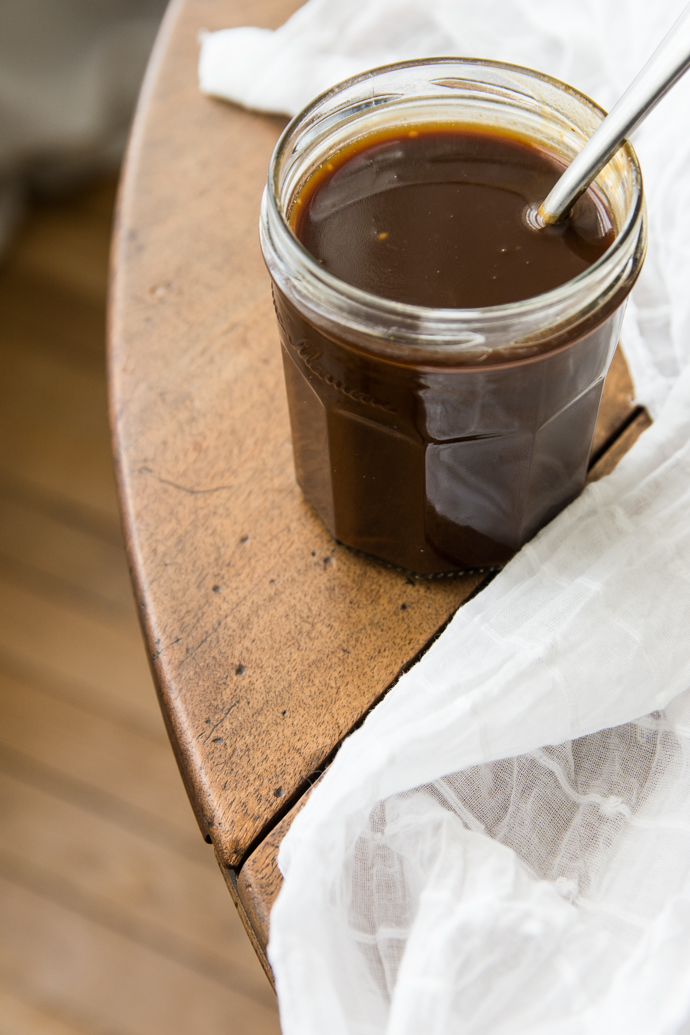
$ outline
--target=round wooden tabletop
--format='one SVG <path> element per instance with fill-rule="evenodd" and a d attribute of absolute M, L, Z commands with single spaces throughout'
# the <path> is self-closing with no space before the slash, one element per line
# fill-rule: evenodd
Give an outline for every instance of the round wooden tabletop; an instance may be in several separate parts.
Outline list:
<path fill-rule="evenodd" d="M 248 24 L 277 27 L 295 10 L 295 0 L 173 0 L 159 35 L 140 100 L 124 174 L 113 251 L 110 342 L 111 411 L 118 483 L 135 590 L 167 728 L 203 835 L 211 842 L 259 954 L 266 941 L 268 910 L 279 880 L 273 856 L 290 814 L 346 736 L 483 580 L 478 574 L 439 579 L 414 578 L 335 544 L 301 494 L 294 477 L 280 355 L 268 280 L 258 242 L 259 205 L 270 155 L 285 120 L 252 113 L 199 94 L 196 75 L 199 31 Z M 595 475 L 609 470 L 647 422 L 646 415 L 634 409 L 626 365 L 619 354 L 607 382 L 594 448 Z"/>

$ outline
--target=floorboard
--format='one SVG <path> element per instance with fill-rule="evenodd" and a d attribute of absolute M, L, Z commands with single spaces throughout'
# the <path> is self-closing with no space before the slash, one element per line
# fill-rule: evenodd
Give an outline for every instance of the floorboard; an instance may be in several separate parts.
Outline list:
<path fill-rule="evenodd" d="M 27 1002 L 0 984 L 0 1015 L 5 1031 L 14 1035 L 86 1035 L 85 1029 L 76 1027 L 63 1019 L 40 1008 L 33 1002 Z"/>
<path fill-rule="evenodd" d="M 133 605 L 125 623 L 120 619 L 108 621 L 101 613 L 74 606 L 74 599 L 60 599 L 47 579 L 42 589 L 32 578 L 21 581 L 21 571 L 14 572 L 16 579 L 9 579 L 0 562 L 0 672 L 24 679 L 29 675 L 34 685 L 49 693 L 93 712 L 136 725 L 161 741 L 166 741 L 155 696 L 151 692 L 151 680 Z M 40 650 L 35 649 L 37 628 L 41 632 Z"/>
<path fill-rule="evenodd" d="M 95 1035 L 159 1035 L 218 1032 L 259 1035 L 278 1035 L 275 1010 L 223 985 L 131 939 L 27 886 L 29 881 L 13 873 L 0 873 L 0 926 L 5 934 L 0 944 L 0 980 L 18 996 L 71 1021 L 75 1026 Z"/>
<path fill-rule="evenodd" d="M 225 889 L 214 870 L 180 855 L 143 836 L 114 827 L 106 818 L 85 810 L 51 792 L 34 788 L 11 776 L 0 774 L 0 811 L 4 817 L 0 830 L 0 870 L 21 874 L 21 879 L 48 897 L 156 951 L 253 998 L 265 1006 L 271 1006 L 274 996 L 263 974 L 246 965 L 246 935 L 229 921 Z"/>
<path fill-rule="evenodd" d="M 100 516 L 114 520 L 117 516 L 117 503 L 111 458 L 107 411 L 107 393 L 104 379 L 88 367 L 65 362 L 58 356 L 29 348 L 0 333 L 0 438 L 3 444 L 1 470 L 16 478 L 24 476 L 45 491 L 66 494 L 78 505 L 95 510 Z"/>
<path fill-rule="evenodd" d="M 71 527 L 23 500 L 14 498 L 0 490 L 0 564 L 26 572 L 26 578 L 43 579 L 48 587 L 54 586 L 54 595 L 67 596 L 89 613 L 95 610 L 108 619 L 121 616 L 128 620 L 132 614 L 132 593 L 127 564 L 122 552 L 121 543 L 93 532 Z"/>

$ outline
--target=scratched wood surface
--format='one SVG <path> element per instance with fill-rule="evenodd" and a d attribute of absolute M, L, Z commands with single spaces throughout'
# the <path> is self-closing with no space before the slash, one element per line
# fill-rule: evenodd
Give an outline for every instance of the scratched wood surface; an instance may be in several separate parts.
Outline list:
<path fill-rule="evenodd" d="M 211 841 L 255 946 L 265 944 L 268 905 L 276 885 L 274 861 L 278 825 L 340 742 L 481 582 L 481 575 L 431 580 L 413 578 L 336 546 L 301 495 L 294 478 L 276 329 L 257 234 L 258 209 L 269 157 L 284 122 L 200 96 L 196 86 L 197 31 L 248 23 L 271 27 L 281 23 L 297 5 L 290 0 L 178 0 L 170 9 L 150 67 L 132 137 L 113 252 L 110 355 L 111 413 L 120 496 L 139 607 L 170 738 L 203 835 Z M 601 463 L 621 429 L 636 421 L 625 360 L 618 354 L 609 374 L 592 456 Z"/>

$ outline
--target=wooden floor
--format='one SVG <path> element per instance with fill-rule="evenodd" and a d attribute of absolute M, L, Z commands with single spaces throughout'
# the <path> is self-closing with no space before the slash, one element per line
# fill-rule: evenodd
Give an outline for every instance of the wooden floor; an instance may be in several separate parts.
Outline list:
<path fill-rule="evenodd" d="M 168 746 L 141 643 L 120 534 L 110 457 L 104 358 L 104 320 L 108 242 L 115 187 L 107 181 L 70 200 L 36 208 L 0 267 L 0 1035 L 261 1035 L 279 1032 L 274 996 L 244 934 L 209 847 L 201 839 Z"/>

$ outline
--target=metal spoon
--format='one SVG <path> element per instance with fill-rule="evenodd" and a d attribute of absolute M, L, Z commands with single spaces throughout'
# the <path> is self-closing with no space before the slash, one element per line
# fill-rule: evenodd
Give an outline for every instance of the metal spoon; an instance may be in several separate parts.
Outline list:
<path fill-rule="evenodd" d="M 543 225 L 556 223 L 567 214 L 577 200 L 628 137 L 690 66 L 690 5 L 689 3 L 652 56 L 590 139 L 568 167 L 537 211 L 536 220 Z"/>

